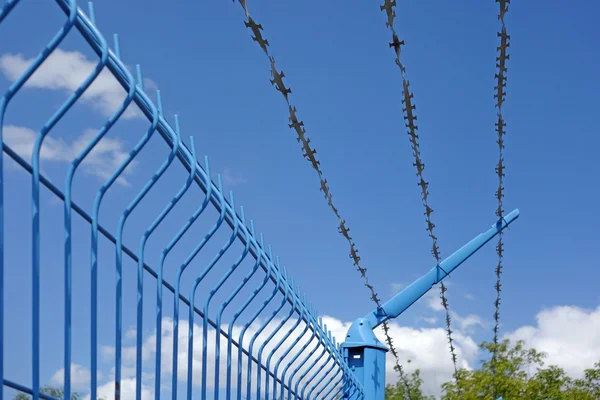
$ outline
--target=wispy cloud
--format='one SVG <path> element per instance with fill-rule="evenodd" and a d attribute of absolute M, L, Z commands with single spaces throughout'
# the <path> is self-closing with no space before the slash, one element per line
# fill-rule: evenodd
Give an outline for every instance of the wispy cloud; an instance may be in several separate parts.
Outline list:
<path fill-rule="evenodd" d="M 536 316 L 536 326 L 524 326 L 505 336 L 512 341 L 524 340 L 528 346 L 534 348 L 547 354 L 546 365 L 557 365 L 563 368 L 570 376 L 578 378 L 582 377 L 585 368 L 591 368 L 600 358 L 600 306 L 590 310 L 575 306 L 559 306 L 539 312 Z"/>
<path fill-rule="evenodd" d="M 82 161 L 82 167 L 87 174 L 96 176 L 104 180 L 108 178 L 126 158 L 128 154 L 125 144 L 117 138 L 103 138 Z M 95 129 L 87 129 L 73 143 L 68 143 L 62 139 L 49 136 L 45 138 L 40 154 L 40 160 L 63 163 L 71 163 L 97 133 Z M 38 133 L 26 127 L 8 125 L 3 128 L 3 136 L 4 142 L 23 158 L 30 162 L 35 141 Z M 136 165 L 135 159 L 120 176 L 116 183 L 127 186 L 129 183 L 126 177 Z"/>
<path fill-rule="evenodd" d="M 225 168 L 222 173 L 221 176 L 223 184 L 229 186 L 233 186 L 245 183 L 248 181 L 242 177 L 238 174 L 234 174 L 229 168 Z"/>
<path fill-rule="evenodd" d="M 422 320 L 430 324 L 434 324 L 439 320 L 435 317 L 425 317 L 421 316 L 420 318 L 419 316 L 419 320 Z"/>
<path fill-rule="evenodd" d="M 536 326 L 525 326 L 505 335 L 515 341 L 521 338 L 536 349 L 549 353 L 548 361 L 565 369 L 570 376 L 580 376 L 585 368 L 589 368 L 600 356 L 600 307 L 595 310 L 586 310 L 576 307 L 557 307 L 538 314 Z M 401 363 L 409 373 L 416 369 L 420 369 L 425 394 L 440 396 L 442 383 L 452 380 L 453 367 L 449 352 L 445 328 L 418 328 L 403 326 L 392 320 L 389 326 Z M 480 356 L 478 346 L 469 332 L 474 326 L 487 324 L 474 314 L 463 317 L 453 314 L 456 325 L 454 336 L 459 368 L 473 369 Z M 152 395 L 152 385 L 157 332 L 153 332 L 142 341 L 142 378 L 143 398 Z M 163 377 L 168 383 L 165 389 L 170 390 L 170 377 L 173 358 L 173 319 L 164 318 L 162 328 L 162 365 Z M 136 355 L 135 346 L 125 346 L 123 350 L 123 376 L 122 391 L 130 394 L 135 386 L 134 376 Z M 178 377 L 180 382 L 187 381 L 188 331 L 187 321 L 181 319 L 179 332 Z M 202 370 L 202 326 L 195 325 L 193 360 L 193 385 L 197 390 Z M 323 315 L 323 321 L 336 339 L 343 342 L 351 323 Z M 280 357 L 282 349 L 275 350 L 273 346 L 283 339 L 291 325 L 289 321 L 282 326 L 269 343 L 265 343 L 265 355 L 274 350 L 273 359 Z M 213 389 L 216 356 L 215 341 L 210 339 L 206 350 L 210 368 L 207 372 L 209 390 Z M 386 362 L 386 382 L 391 383 L 397 382 L 398 376 L 393 369 L 394 363 L 393 356 L 388 352 Z M 275 318 L 263 334 L 258 336 L 255 346 L 260 348 L 264 340 L 282 320 Z M 262 321 L 257 321 L 248 328 L 243 342 L 246 347 Z M 112 381 L 102 385 L 99 393 L 109 398 L 115 388 Z M 114 347 L 103 347 L 103 355 L 107 361 L 114 360 Z M 222 345 L 220 373 L 226 371 L 226 352 Z M 374 330 L 382 344 L 384 336 L 381 327 Z M 233 326 L 234 338 L 239 336 L 242 326 Z M 86 382 L 86 374 L 79 372 L 80 381 Z M 237 351 L 234 351 L 232 362 L 237 365 Z M 114 375 L 112 370 L 106 377 L 111 381 Z M 251 379 L 256 382 L 255 368 Z M 301 332 L 303 326 L 299 326 L 295 332 Z M 214 338 L 212 329 L 208 337 Z M 283 361 L 290 361 L 289 354 Z M 219 385 L 225 385 L 222 378 Z M 302 371 L 304 366 L 297 364 Z M 123 393 L 123 398 L 130 398 Z"/>
<path fill-rule="evenodd" d="M 467 316 L 463 317 L 455 312 L 451 312 L 453 323 L 464 333 L 473 333 L 474 329 L 478 327 L 484 328 L 489 327 L 489 323 L 482 318 L 474 314 L 468 314 Z"/>
<path fill-rule="evenodd" d="M 392 296 L 397 294 L 406 287 L 409 286 L 403 283 L 401 283 L 391 282 L 390 285 L 391 294 Z"/>
<path fill-rule="evenodd" d="M 77 390 L 81 389 L 85 389 L 89 387 L 91 378 L 91 374 L 88 369 L 78 364 L 71 364 L 71 382 L 72 388 Z M 64 386 L 64 367 L 54 373 L 51 378 L 52 383 L 58 386 Z M 99 381 L 103 377 L 102 373 L 98 370 L 97 375 Z"/>
<path fill-rule="evenodd" d="M 89 74 L 96 68 L 97 60 L 88 60 L 85 55 L 77 51 L 68 51 L 56 49 L 26 83 L 25 87 L 42 89 L 59 90 L 73 93 L 84 81 Z M 104 116 L 111 116 L 121 105 L 126 96 L 126 92 L 109 71 L 105 68 L 81 97 L 82 101 L 99 110 Z M 0 57 L 0 71 L 11 81 L 15 81 L 33 62 L 34 58 L 27 58 L 22 54 L 5 54 Z M 143 116 L 139 108 L 132 103 L 123 115 L 123 118 L 133 118 Z M 154 82 L 148 79 L 144 82 L 149 86 L 157 86 Z"/>
<path fill-rule="evenodd" d="M 409 327 L 403 327 L 392 321 L 390 325 L 390 333 L 394 338 L 401 363 L 411 371 L 420 369 L 427 391 L 432 394 L 439 394 L 442 383 L 452 379 L 453 367 L 449 356 L 444 358 L 447 353 L 447 341 L 444 329 L 438 328 L 417 329 Z M 161 369 L 166 380 L 171 378 L 173 358 L 173 320 L 164 317 L 162 327 Z M 476 360 L 478 348 L 472 338 L 456 331 L 455 344 L 459 358 L 460 367 L 469 368 Z M 143 386 L 147 387 L 147 380 L 153 380 L 156 339 L 156 331 L 144 339 L 142 346 Z M 187 380 L 188 335 L 188 322 L 182 319 L 179 324 L 178 371 L 178 380 L 182 382 Z M 193 374 L 192 381 L 194 388 L 198 388 L 201 381 L 203 352 L 202 335 L 202 326 L 195 325 L 194 347 L 192 360 Z M 273 351 L 273 360 L 282 357 L 285 346 L 275 350 L 274 346 L 284 338 L 294 322 L 288 321 L 275 334 L 271 341 L 265 344 L 265 355 Z M 351 324 L 328 316 L 323 316 L 323 321 L 336 339 L 343 341 Z M 136 358 L 136 346 L 125 346 L 122 353 L 124 379 L 133 378 Z M 214 390 L 216 352 L 214 340 L 209 340 L 207 348 L 207 359 L 210 367 L 207 371 L 207 389 Z M 397 374 L 393 369 L 394 363 L 392 357 L 388 352 L 386 367 L 386 381 L 392 383 L 398 379 Z M 314 361 L 319 366 L 327 363 L 317 359 L 318 351 L 305 364 L 298 360 L 292 364 L 292 369 L 298 367 L 301 373 Z M 271 329 L 281 323 L 281 319 L 275 318 L 269 325 L 270 329 L 258 336 L 254 345 L 257 349 L 271 333 Z M 250 340 L 259 328 L 262 321 L 256 321 L 248 329 L 244 337 L 244 345 L 247 349 Z M 220 373 L 224 373 L 227 368 L 225 349 L 221 346 Z M 114 359 L 114 349 L 108 346 L 103 348 L 103 355 L 108 362 Z M 247 375 L 246 356 L 242 359 L 244 383 Z M 233 326 L 234 337 L 238 337 L 243 326 Z M 383 332 L 379 327 L 375 332 L 383 344 Z M 232 365 L 237 365 L 237 350 L 232 355 Z M 311 332 L 307 332 L 301 342 L 309 340 Z M 289 354 L 283 360 L 285 365 L 292 360 Z M 251 379 L 256 382 L 256 371 L 254 367 Z M 102 385 L 107 387 L 106 394 L 110 395 L 110 385 Z M 294 332 L 300 332 L 304 329 L 300 325 Z M 225 380 L 221 378 L 219 386 L 223 387 Z M 209 337 L 214 338 L 214 331 L 210 331 Z M 311 342 L 310 349 L 316 342 L 315 338 Z M 167 390 L 171 389 L 169 380 Z"/>
<path fill-rule="evenodd" d="M 144 78 L 143 81 L 144 85 L 144 89 L 145 91 L 156 90 L 160 87 L 158 85 L 156 82 L 149 78 Z"/>
<path fill-rule="evenodd" d="M 436 286 L 426 293 L 423 298 L 424 298 L 428 307 L 432 310 L 437 312 L 444 311 L 444 308 L 441 301 L 440 297 L 439 288 Z"/>

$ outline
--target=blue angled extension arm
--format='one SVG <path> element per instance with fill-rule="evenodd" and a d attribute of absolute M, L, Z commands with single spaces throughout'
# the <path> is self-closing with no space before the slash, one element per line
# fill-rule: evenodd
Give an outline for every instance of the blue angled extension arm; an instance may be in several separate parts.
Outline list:
<path fill-rule="evenodd" d="M 519 217 L 519 210 L 517 209 L 504 217 L 499 219 L 490 229 L 475 238 L 433 268 L 427 273 L 396 295 L 382 306 L 370 312 L 364 317 L 370 324 L 370 328 L 374 329 L 386 321 L 397 317 L 431 289 L 434 285 L 438 283 L 447 276 L 466 260 Z"/>

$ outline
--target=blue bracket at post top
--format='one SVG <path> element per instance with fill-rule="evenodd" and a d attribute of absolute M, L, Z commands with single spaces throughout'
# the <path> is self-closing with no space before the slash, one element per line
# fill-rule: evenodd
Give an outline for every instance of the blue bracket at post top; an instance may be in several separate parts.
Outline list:
<path fill-rule="evenodd" d="M 352 372 L 364 388 L 365 399 L 372 400 L 383 400 L 385 392 L 385 354 L 389 349 L 377 339 L 373 330 L 386 321 L 397 317 L 431 289 L 436 284 L 445 278 L 460 265 L 519 217 L 519 210 L 517 209 L 498 220 L 490 229 L 476 237 L 399 293 L 383 305 L 372 311 L 362 318 L 355 320 L 349 329 L 345 341 L 342 345 L 347 362 Z M 349 397 L 345 394 L 344 399 Z"/>

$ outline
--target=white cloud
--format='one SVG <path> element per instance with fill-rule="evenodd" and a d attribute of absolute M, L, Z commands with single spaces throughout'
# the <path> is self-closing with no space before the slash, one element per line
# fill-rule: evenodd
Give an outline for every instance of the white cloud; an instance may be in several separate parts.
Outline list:
<path fill-rule="evenodd" d="M 390 334 L 393 339 L 395 348 L 398 352 L 400 361 L 406 372 L 410 373 L 418 368 L 421 372 L 421 376 L 424 380 L 423 387 L 425 394 L 440 396 L 442 383 L 452 380 L 454 368 L 450 355 L 445 328 L 426 328 L 418 329 L 401 326 L 394 322 L 390 326 Z M 478 352 L 478 347 L 475 341 L 469 336 L 455 330 L 453 336 L 455 346 L 458 359 L 458 367 L 471 369 Z M 393 369 L 395 361 L 392 354 L 388 353 L 386 361 L 386 383 L 395 383 L 398 379 L 398 375 Z M 378 328 L 376 332 L 382 343 L 384 337 L 382 329 Z"/>
<path fill-rule="evenodd" d="M 137 334 L 136 329 L 135 327 L 131 327 L 126 331 L 125 336 L 128 339 L 135 339 Z"/>
<path fill-rule="evenodd" d="M 87 389 L 90 384 L 91 375 L 90 371 L 86 368 L 78 364 L 71 364 L 71 387 L 76 390 L 81 389 Z M 62 368 L 55 372 L 51 378 L 52 383 L 58 386 L 64 386 L 64 368 Z M 98 370 L 97 375 L 99 381 L 102 377 L 102 373 Z"/>
<path fill-rule="evenodd" d="M 419 319 L 424 321 L 430 324 L 434 324 L 439 320 L 435 317 L 420 317 Z"/>
<path fill-rule="evenodd" d="M 77 51 L 67 51 L 60 49 L 56 49 L 25 84 L 25 87 L 65 91 L 72 94 L 96 68 L 97 60 L 88 60 L 85 55 Z M 82 95 L 81 99 L 100 111 L 104 116 L 110 116 L 120 107 L 127 94 L 108 69 L 104 68 L 88 89 Z M 0 71 L 11 81 L 15 81 L 32 63 L 34 58 L 27 59 L 23 54 L 5 54 L 0 57 Z M 130 118 L 141 117 L 142 113 L 133 101 L 123 115 L 123 118 Z M 147 83 L 156 85 L 148 79 Z"/>
<path fill-rule="evenodd" d="M 389 327 L 402 364 L 409 372 L 419 368 L 425 381 L 424 386 L 427 393 L 439 395 L 441 383 L 452 379 L 453 367 L 449 354 L 445 330 L 440 328 L 428 329 L 416 329 L 408 327 L 402 327 L 394 322 Z M 170 376 L 172 369 L 173 321 L 165 317 L 162 327 L 161 373 L 168 392 L 170 389 Z M 476 343 L 468 336 L 455 332 L 454 338 L 459 360 L 459 367 L 469 368 L 475 360 L 478 350 Z M 188 323 L 181 319 L 179 327 L 178 370 L 179 382 L 187 381 Z M 148 379 L 153 380 L 156 339 L 156 334 L 145 337 L 142 347 L 144 381 L 145 385 Z M 202 325 L 194 325 L 193 386 L 199 388 L 202 370 Z M 215 331 L 209 328 L 207 353 L 208 365 L 212 367 L 207 372 L 208 389 L 213 390 L 215 374 Z M 324 315 L 323 321 L 339 343 L 343 341 L 351 324 Z M 134 378 L 135 346 L 125 346 L 123 350 L 123 378 Z M 263 354 L 262 363 L 266 362 L 267 355 L 286 333 L 292 323 L 287 322 L 267 345 Z M 224 386 L 226 366 L 226 340 L 222 336 L 221 341 L 220 371 L 221 375 L 220 384 Z M 260 346 L 281 320 L 274 320 L 258 338 L 254 346 L 255 357 Z M 390 383 L 397 381 L 397 375 L 393 370 L 394 362 L 391 353 L 387 354 L 386 381 Z M 292 335 L 274 355 L 271 364 L 271 369 L 287 347 L 298 336 Z M 249 341 L 259 326 L 258 321 L 248 329 L 244 338 L 244 347 L 248 348 Z M 232 362 L 232 377 L 237 377 L 237 352 L 234 347 Z M 103 347 L 103 355 L 111 360 L 115 351 L 110 347 Z M 243 356 L 243 383 L 245 386 L 247 362 Z M 298 366 L 302 372 L 311 361 L 301 366 L 298 359 L 291 370 Z M 241 326 L 234 326 L 233 330 L 236 340 L 241 330 Z M 253 365 L 252 381 L 257 382 L 256 365 Z M 376 329 L 376 334 L 384 343 L 382 329 Z M 307 334 L 301 341 L 303 342 L 310 338 Z M 302 324 L 295 332 L 301 332 Z M 321 352 L 317 351 L 311 360 Z M 290 356 L 283 360 L 290 361 Z M 264 370 L 262 376 L 264 386 Z M 221 327 L 226 330 L 226 326 Z"/>
<path fill-rule="evenodd" d="M 222 174 L 221 178 L 224 185 L 232 186 L 244 183 L 248 182 L 247 181 L 247 180 L 243 178 L 238 174 L 239 175 L 234 175 L 230 169 L 226 168 L 225 168 Z"/>
<path fill-rule="evenodd" d="M 548 353 L 547 364 L 555 364 L 565 369 L 568 374 L 576 377 L 600 359 L 600 306 L 595 310 L 585 310 L 575 307 L 564 306 L 542 311 L 537 316 L 537 326 L 525 326 L 505 335 L 513 341 L 524 339 L 529 346 Z M 388 326 L 401 362 L 408 374 L 418 368 L 424 381 L 423 387 L 425 394 L 440 396 L 442 383 L 452 380 L 453 366 L 449 353 L 445 328 L 415 328 L 402 326 L 394 321 Z M 474 315 L 460 316 L 453 313 L 455 324 L 453 337 L 458 359 L 458 368 L 473 369 L 480 356 L 478 346 L 471 335 L 475 326 L 487 327 L 487 322 Z M 173 321 L 165 317 L 162 330 L 162 369 L 163 385 L 169 392 L 172 367 Z M 153 380 L 156 334 L 145 337 L 142 349 L 144 370 L 143 375 L 144 385 L 150 385 Z M 188 322 L 181 319 L 179 334 L 178 368 L 179 382 L 187 380 Z M 195 324 L 194 329 L 193 380 L 195 389 L 199 389 L 202 364 L 202 326 Z M 207 364 L 212 367 L 207 371 L 208 385 L 212 391 L 215 371 L 215 330 L 208 329 Z M 351 324 L 325 315 L 323 321 L 339 343 L 343 341 Z M 123 379 L 134 379 L 135 346 L 123 347 Z M 386 362 L 386 383 L 395 383 L 399 375 L 393 370 L 394 360 L 392 354 L 388 352 Z M 262 360 L 266 362 L 266 356 L 292 325 L 288 322 L 266 347 Z M 275 319 L 259 337 L 254 348 L 255 357 L 259 347 L 280 321 Z M 221 336 L 221 356 L 220 373 L 226 372 L 226 340 Z M 248 342 L 259 326 L 257 322 L 250 327 L 245 336 L 244 347 L 248 349 Z M 234 350 L 232 362 L 232 375 L 237 377 L 237 354 Z M 287 341 L 274 355 L 271 368 L 282 352 L 291 341 Z M 110 347 L 103 347 L 103 355 L 108 358 L 114 357 L 114 350 Z M 381 342 L 385 343 L 382 329 L 378 328 L 375 333 Z M 243 360 L 243 385 L 246 381 L 246 356 Z M 241 326 L 235 326 L 233 330 L 236 340 L 241 330 Z M 252 380 L 254 385 L 257 379 L 254 365 Z M 224 377 L 221 376 L 220 385 L 224 386 Z M 298 337 L 293 333 L 292 340 Z M 429 319 L 430 324 L 437 322 Z M 264 371 L 262 375 L 264 389 Z"/>
<path fill-rule="evenodd" d="M 84 159 L 81 165 L 85 172 L 105 180 L 115 171 L 126 158 L 128 154 L 125 144 L 117 138 L 103 138 Z M 44 140 L 40 154 L 40 159 L 53 162 L 71 163 L 98 132 L 93 129 L 88 129 L 72 143 L 65 142 L 62 138 L 55 138 L 49 135 Z M 8 125 L 3 128 L 4 142 L 8 145 L 18 154 L 27 161 L 30 162 L 35 141 L 38 133 L 28 128 Z M 127 176 L 137 164 L 134 159 L 116 181 L 123 185 L 128 185 Z"/>
<path fill-rule="evenodd" d="M 528 346 L 547 353 L 546 365 L 557 365 L 565 370 L 567 374 L 573 377 L 581 377 L 584 369 L 593 367 L 594 362 L 600 361 L 600 306 L 593 310 L 588 310 L 574 306 L 560 306 L 541 311 L 536 316 L 536 326 L 524 326 L 504 336 L 513 342 L 523 339 Z"/>
<path fill-rule="evenodd" d="M 135 379 L 127 378 L 121 380 L 121 399 L 134 399 L 136 394 L 135 391 L 135 386 L 136 382 Z M 102 385 L 97 388 L 97 394 L 98 398 L 103 398 L 107 399 L 114 398 L 115 384 L 114 380 Z M 154 391 L 150 386 L 146 385 L 142 385 L 142 391 L 141 400 L 150 400 L 154 398 Z M 92 397 L 88 394 L 83 400 L 90 400 Z"/>
<path fill-rule="evenodd" d="M 434 311 L 439 312 L 444 310 L 440 297 L 439 286 L 435 285 L 430 291 L 426 293 L 423 297 L 426 302 L 427 306 Z"/>
<path fill-rule="evenodd" d="M 407 285 L 403 283 L 396 283 L 394 282 L 390 284 L 391 291 L 391 295 L 393 296 L 397 294 L 402 290 L 407 287 Z"/>
<path fill-rule="evenodd" d="M 156 90 L 159 88 L 157 83 L 151 79 L 149 78 L 145 78 L 143 79 L 144 85 L 144 89 L 145 91 Z"/>
<path fill-rule="evenodd" d="M 162 328 L 161 375 L 163 379 L 162 386 L 169 392 L 171 387 L 173 332 L 173 321 L 169 318 L 164 318 Z M 187 382 L 188 348 L 188 322 L 182 319 L 179 324 L 178 355 L 178 381 Z M 145 385 L 148 380 L 154 381 L 156 333 L 146 337 L 142 345 L 143 377 Z M 202 326 L 194 324 L 194 348 L 192 361 L 194 390 L 198 390 L 201 384 L 202 368 Z M 216 352 L 215 343 L 215 331 L 209 328 L 208 337 L 207 360 L 210 367 L 207 371 L 207 388 L 209 392 L 214 390 Z M 122 349 L 123 368 L 122 373 L 124 378 L 134 378 L 136 357 L 135 346 L 127 346 Z M 273 338 L 265 347 L 261 360 L 264 365 L 270 353 L 276 344 L 285 337 L 286 333 L 296 320 L 288 322 L 275 334 Z M 227 367 L 227 340 L 221 336 L 220 369 L 220 387 L 224 387 Z M 258 336 L 254 346 L 253 355 L 256 357 L 261 346 L 281 320 L 273 320 L 263 332 Z M 321 353 L 321 347 L 305 364 L 301 364 L 302 358 L 297 359 L 288 372 L 287 378 L 295 368 L 300 367 L 293 384 Z M 324 317 L 330 330 L 337 336 L 343 338 L 349 325 L 333 319 Z M 270 363 L 272 369 L 297 335 L 293 335 L 284 341 L 280 348 L 273 353 Z M 257 331 L 260 325 L 260 321 L 256 321 L 247 331 L 244 337 L 244 348 L 248 349 L 250 340 Z M 234 345 L 232 355 L 232 368 L 233 386 L 237 388 L 237 349 Z M 311 371 L 307 378 L 322 365 L 326 365 L 322 373 L 330 368 L 333 363 L 324 356 Z M 243 389 L 246 390 L 247 364 L 247 357 L 243 355 L 242 364 Z M 109 346 L 103 346 L 102 352 L 105 359 L 114 359 L 114 349 Z M 279 368 L 278 375 L 295 354 L 291 351 Z M 255 363 L 252 368 L 253 391 L 257 381 L 257 368 Z M 241 331 L 242 326 L 233 326 L 233 336 L 237 339 Z M 307 342 L 310 338 L 310 331 L 301 338 L 301 343 Z M 265 388 L 265 372 L 261 371 L 262 388 Z M 314 347 L 318 342 L 313 340 L 308 348 Z M 300 325 L 295 332 L 300 333 L 304 326 Z M 109 376 L 114 377 L 114 370 Z M 272 377 L 269 384 L 272 388 Z M 317 383 L 317 378 L 311 384 Z M 226 330 L 228 326 L 221 326 Z M 334 376 L 332 372 L 328 377 Z"/>
<path fill-rule="evenodd" d="M 473 333 L 474 328 L 478 326 L 482 328 L 486 328 L 490 325 L 480 317 L 474 314 L 470 314 L 465 317 L 463 317 L 458 314 L 452 311 L 451 314 L 453 324 L 458 324 L 459 329 L 464 333 Z"/>

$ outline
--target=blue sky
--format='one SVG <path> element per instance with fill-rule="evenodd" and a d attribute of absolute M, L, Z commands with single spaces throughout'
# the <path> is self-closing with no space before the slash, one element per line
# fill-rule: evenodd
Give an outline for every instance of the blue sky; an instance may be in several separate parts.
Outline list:
<path fill-rule="evenodd" d="M 242 8 L 231 2 L 160 2 L 100 1 L 95 4 L 97 24 L 109 41 L 113 32 L 120 33 L 122 58 L 127 65 L 141 64 L 149 89 L 160 87 L 167 119 L 179 113 L 184 140 L 194 135 L 198 156 L 209 155 L 213 174 L 222 173 L 226 189 L 235 190 L 236 205 L 241 205 L 320 314 L 348 323 L 372 310 L 372 303 L 348 255 L 347 243 L 337 232 L 337 222 L 319 191 L 317 175 L 303 158 L 293 130 L 287 128 L 287 104 L 269 83 L 270 65 L 244 26 Z M 530 325 L 542 332 L 538 312 L 569 305 L 600 334 L 600 322 L 593 312 L 600 304 L 596 281 L 600 275 L 596 253 L 600 218 L 594 207 L 600 199 L 595 179 L 599 172 L 597 114 L 600 83 L 595 73 L 600 60 L 595 47 L 600 34 L 593 18 L 600 10 L 596 2 L 581 2 L 575 7 L 554 0 L 541 5 L 524 2 L 511 4 L 506 21 L 511 40 L 505 116 L 506 211 L 519 207 L 522 216 L 505 236 L 506 245 L 501 318 L 503 334 Z M 348 225 L 370 279 L 383 300 L 433 267 L 411 152 L 402 118 L 400 74 L 394 64 L 384 13 L 368 2 L 309 2 L 248 2 L 251 15 L 262 25 L 278 67 L 286 73 L 285 81 L 329 184 L 335 204 Z M 448 255 L 494 222 L 497 152 L 493 93 L 497 39 L 497 4 L 471 0 L 460 2 L 398 2 L 396 28 L 405 43 L 402 55 L 417 105 L 421 150 L 442 257 Z M 6 319 L 22 327 L 7 335 L 8 355 L 20 368 L 12 371 L 26 381 L 29 356 L 29 261 L 30 176 L 8 165 L 5 171 L 7 222 Z M 448 297 L 458 322 L 470 316 L 478 320 L 464 334 L 476 342 L 491 340 L 496 256 L 491 243 L 451 276 Z M 53 2 L 23 2 L 0 27 L 0 57 L 33 58 L 62 24 L 63 14 Z M 62 308 L 62 206 L 43 193 L 43 258 L 47 255 L 43 287 L 48 298 L 43 323 L 50 327 Z M 134 117 L 118 123 L 104 155 L 75 178 L 74 197 L 89 210 L 104 173 L 144 134 L 147 121 Z M 68 83 L 56 80 L 21 90 L 9 108 L 4 124 L 36 131 L 66 98 Z M 101 127 L 116 95 L 104 85 L 94 98 L 81 101 L 56 129 L 55 153 L 68 155 L 80 134 Z M 114 230 L 121 211 L 169 153 L 157 137 L 126 177 L 130 185 L 119 185 L 103 206 L 101 221 Z M 160 189 L 132 218 L 126 237 L 131 248 L 137 249 L 140 234 L 185 180 L 183 168 L 174 164 Z M 156 264 L 161 250 L 202 200 L 195 187 L 153 238 L 146 257 Z M 400 317 L 397 324 L 422 333 L 441 326 L 442 316 L 425 298 Z M 62 52 L 80 51 L 84 58 L 70 58 L 73 78 L 77 65 L 97 60 L 76 31 L 60 46 Z M 49 156 L 41 167 L 62 188 L 68 156 Z M 89 276 L 82 272 L 74 274 L 75 295 L 83 300 L 73 310 L 86 319 Z M 82 232 L 75 256 L 89 265 L 89 228 L 78 219 L 73 228 Z M 110 304 L 101 309 L 100 318 L 110 322 L 99 335 L 102 343 L 112 345 L 113 319 Z M 104 242 L 106 283 L 109 289 L 113 263 L 110 247 Z M 9 86 L 12 65 L 3 60 L 0 92 Z M 171 256 L 183 258 L 195 244 L 190 237 Z M 62 345 L 60 324 L 46 342 Z M 46 380 L 57 369 L 45 364 Z M 86 354 L 73 362 L 88 363 Z M 81 353 L 87 352 L 82 332 Z M 436 356 L 449 361 L 447 352 Z"/>

